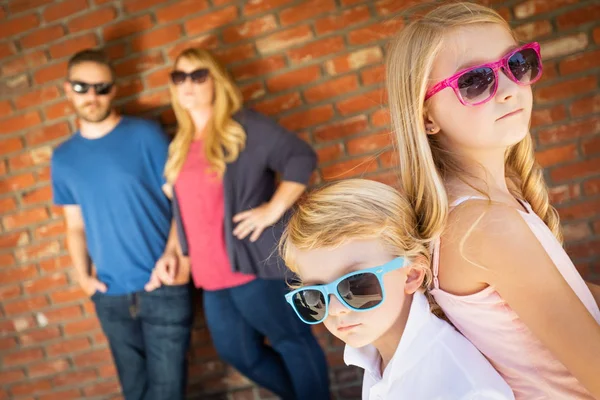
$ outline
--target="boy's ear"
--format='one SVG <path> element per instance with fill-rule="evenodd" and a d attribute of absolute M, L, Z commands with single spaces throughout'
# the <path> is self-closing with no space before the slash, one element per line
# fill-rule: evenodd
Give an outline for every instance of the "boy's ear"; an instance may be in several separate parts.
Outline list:
<path fill-rule="evenodd" d="M 407 268 L 407 278 L 404 289 L 406 294 L 413 294 L 421 288 L 426 275 L 426 269 L 429 268 L 427 261 L 425 257 L 419 256 L 413 260 L 411 264 L 404 268 Z"/>

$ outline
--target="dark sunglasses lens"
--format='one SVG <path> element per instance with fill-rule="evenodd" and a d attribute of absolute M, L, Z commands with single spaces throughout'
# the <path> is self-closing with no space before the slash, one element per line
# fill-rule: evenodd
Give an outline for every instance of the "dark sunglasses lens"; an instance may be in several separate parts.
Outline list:
<path fill-rule="evenodd" d="M 88 84 L 80 82 L 71 82 L 71 84 L 73 91 L 79 94 L 86 94 L 90 87 Z"/>
<path fill-rule="evenodd" d="M 367 310 L 380 304 L 383 299 L 382 288 L 376 275 L 372 273 L 362 273 L 346 278 L 338 284 L 337 290 L 340 295 L 348 305 L 356 309 Z"/>
<path fill-rule="evenodd" d="M 326 314 L 326 304 L 324 296 L 320 291 L 308 289 L 296 293 L 293 297 L 293 302 L 294 306 L 303 321 L 310 323 L 322 322 Z"/>
<path fill-rule="evenodd" d="M 181 71 L 172 71 L 170 75 L 173 84 L 178 85 L 182 83 L 186 80 L 187 76 L 187 74 Z"/>
<path fill-rule="evenodd" d="M 513 54 L 508 61 L 508 65 L 512 74 L 517 81 L 524 84 L 530 83 L 538 79 L 542 70 L 540 69 L 541 62 L 537 53 L 534 49 L 524 49 Z"/>
<path fill-rule="evenodd" d="M 491 97 L 494 91 L 495 83 L 496 80 L 494 71 L 490 68 L 486 67 L 482 67 L 467 72 L 460 77 L 457 82 L 460 93 L 464 101 L 473 104 L 479 103 L 484 101 Z"/>
<path fill-rule="evenodd" d="M 206 79 L 208 77 L 208 73 L 209 73 L 208 69 L 202 68 L 204 69 L 199 69 L 192 72 L 190 75 L 194 83 L 203 83 Z"/>
<path fill-rule="evenodd" d="M 101 83 L 99 84 L 94 85 L 97 96 L 98 95 L 105 95 L 109 94 L 113 86 L 113 83 Z"/>

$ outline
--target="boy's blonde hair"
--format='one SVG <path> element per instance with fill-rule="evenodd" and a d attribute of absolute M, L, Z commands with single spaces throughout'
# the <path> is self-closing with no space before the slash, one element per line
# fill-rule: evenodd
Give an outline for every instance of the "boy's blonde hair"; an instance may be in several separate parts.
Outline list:
<path fill-rule="evenodd" d="M 423 288 L 427 288 L 431 280 L 431 272 L 429 266 L 430 255 L 424 242 L 418 238 L 415 214 L 409 202 L 397 191 L 391 187 L 375 181 L 360 179 L 350 179 L 328 184 L 306 195 L 298 202 L 281 239 L 279 247 L 280 253 L 287 266 L 294 272 L 299 273 L 295 260 L 296 250 L 305 251 L 327 247 L 338 247 L 352 240 L 360 240 L 379 239 L 391 254 L 398 256 L 402 256 L 414 261 L 418 256 L 422 261 L 413 266 L 422 265 L 425 275 Z"/>
<path fill-rule="evenodd" d="M 386 63 L 386 83 L 389 97 L 390 111 L 395 141 L 399 155 L 399 169 L 402 188 L 417 215 L 419 237 L 427 239 L 434 239 L 440 236 L 445 225 L 449 207 L 444 182 L 448 176 L 465 177 L 466 173 L 448 151 L 441 147 L 438 136 L 425 134 L 424 118 L 426 111 L 425 96 L 434 60 L 442 48 L 445 34 L 453 29 L 474 24 L 499 24 L 514 35 L 507 22 L 494 10 L 474 3 L 461 2 L 443 5 L 431 11 L 421 18 L 410 23 L 392 40 Z M 548 190 L 544 181 L 541 169 L 535 160 L 531 134 L 527 134 L 523 140 L 508 149 L 505 156 L 506 171 L 515 196 L 526 200 L 558 239 L 562 241 L 558 213 L 549 203 Z"/>

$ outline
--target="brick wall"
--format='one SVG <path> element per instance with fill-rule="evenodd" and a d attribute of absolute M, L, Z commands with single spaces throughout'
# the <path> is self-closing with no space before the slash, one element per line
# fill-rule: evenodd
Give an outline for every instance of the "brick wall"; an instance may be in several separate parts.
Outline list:
<path fill-rule="evenodd" d="M 94 315 L 94 308 L 74 283 L 65 243 L 64 220 L 59 208 L 52 206 L 48 164 L 52 149 L 74 131 L 75 124 L 61 87 L 67 58 L 77 50 L 96 45 L 105 45 L 115 62 L 121 85 L 118 106 L 126 113 L 160 118 L 167 126 L 175 121 L 168 107 L 167 76 L 175 53 L 191 43 L 211 48 L 226 62 L 241 86 L 248 103 L 300 135 L 317 149 L 320 159 L 317 181 L 360 175 L 393 183 L 392 163 L 387 113 L 383 107 L 383 61 L 386 38 L 410 20 L 403 8 L 419 2 L 414 0 L 59 0 L 0 0 L 0 219 L 0 399 L 61 399 L 118 397 L 119 388 L 107 346 Z M 568 251 L 585 277 L 598 280 L 600 268 L 600 5 L 594 1 L 562 0 L 487 0 L 513 24 L 524 39 L 541 41 L 545 63 L 545 76 L 535 89 L 533 124 L 539 159 L 545 168 L 553 199 L 563 217 Z M 199 313 L 191 350 L 190 395 L 196 398 L 229 399 L 254 399 L 270 397 L 223 364 L 216 355 Z M 360 373 L 342 366 L 341 343 L 319 328 L 317 332 L 330 360 L 334 399 L 359 398 Z"/>

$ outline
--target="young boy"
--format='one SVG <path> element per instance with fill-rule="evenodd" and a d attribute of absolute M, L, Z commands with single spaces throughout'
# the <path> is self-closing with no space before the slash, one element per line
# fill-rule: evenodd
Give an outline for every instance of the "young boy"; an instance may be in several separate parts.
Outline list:
<path fill-rule="evenodd" d="M 285 296 L 300 319 L 309 325 L 323 322 L 331 333 L 346 343 L 344 358 L 347 365 L 354 365 L 365 369 L 362 399 L 514 399 L 511 389 L 475 347 L 446 322 L 432 314 L 425 291 L 430 282 L 429 255 L 426 244 L 416 236 L 416 219 L 408 202 L 396 191 L 390 187 L 374 181 L 355 179 L 335 183 L 315 191 L 298 203 L 280 243 L 280 251 L 288 267 L 298 275 L 302 285 Z"/>

